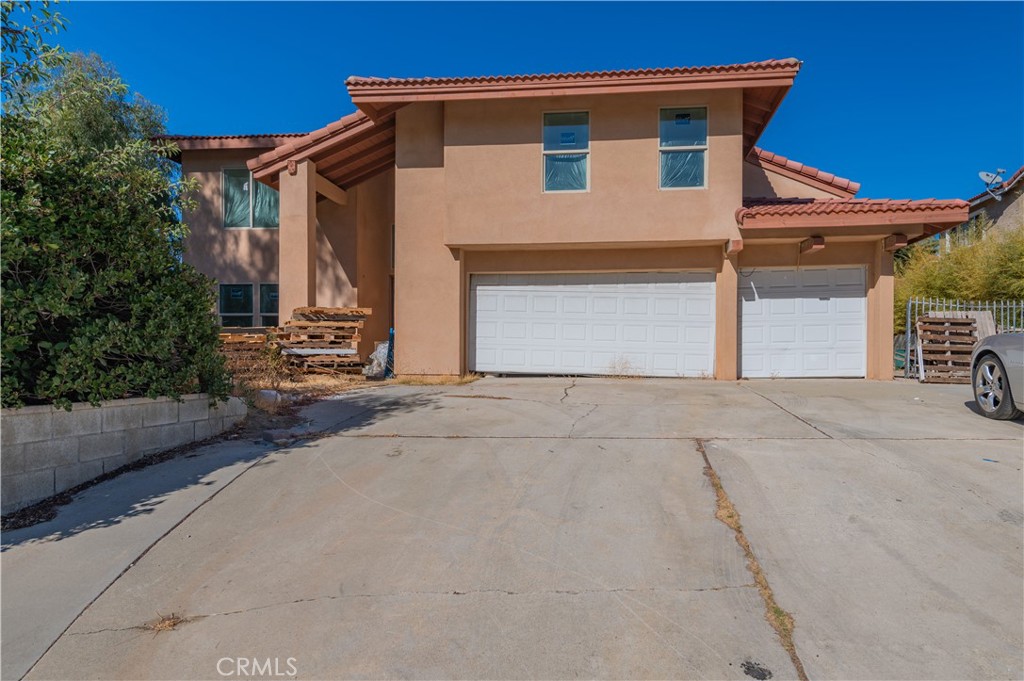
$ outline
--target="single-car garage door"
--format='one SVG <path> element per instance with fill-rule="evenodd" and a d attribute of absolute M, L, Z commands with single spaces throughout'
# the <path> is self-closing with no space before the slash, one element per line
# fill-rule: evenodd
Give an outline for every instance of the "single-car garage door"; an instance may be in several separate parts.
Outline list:
<path fill-rule="evenodd" d="M 709 376 L 713 374 L 715 314 L 715 281 L 713 273 L 695 272 L 655 273 L 541 274 L 473 275 L 471 281 L 468 360 L 470 370 L 479 372 L 582 375 Z"/>
<path fill-rule="evenodd" d="M 741 362 L 740 372 L 743 377 L 864 377 L 866 370 L 866 273 L 864 267 L 831 267 L 833 268 L 745 269 L 740 271 L 739 290 Z"/>

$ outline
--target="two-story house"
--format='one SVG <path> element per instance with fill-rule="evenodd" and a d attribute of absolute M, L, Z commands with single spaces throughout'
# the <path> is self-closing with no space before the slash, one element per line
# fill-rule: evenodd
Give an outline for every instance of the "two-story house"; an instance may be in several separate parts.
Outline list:
<path fill-rule="evenodd" d="M 177 138 L 184 173 L 199 180 L 204 190 L 198 211 L 189 217 L 188 260 L 220 282 L 220 314 L 225 325 L 271 325 L 304 305 L 366 306 L 375 311 L 363 332 L 362 353 L 395 327 L 397 371 L 402 374 L 446 375 L 466 373 L 744 377 L 846 376 L 892 378 L 893 250 L 966 220 L 965 201 L 854 199 L 860 185 L 759 149 L 755 144 L 801 69 L 795 58 L 723 66 L 474 78 L 348 78 L 346 87 L 358 111 L 309 134 Z"/>

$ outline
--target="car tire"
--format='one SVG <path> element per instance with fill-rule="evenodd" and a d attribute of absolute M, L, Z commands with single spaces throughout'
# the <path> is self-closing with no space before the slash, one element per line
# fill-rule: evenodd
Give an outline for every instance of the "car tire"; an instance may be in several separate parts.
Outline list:
<path fill-rule="evenodd" d="M 972 385 L 977 406 L 985 417 L 1000 420 L 1011 420 L 1021 416 L 1021 412 L 1016 408 L 1004 367 L 999 358 L 993 354 L 985 354 L 977 359 L 972 370 Z"/>

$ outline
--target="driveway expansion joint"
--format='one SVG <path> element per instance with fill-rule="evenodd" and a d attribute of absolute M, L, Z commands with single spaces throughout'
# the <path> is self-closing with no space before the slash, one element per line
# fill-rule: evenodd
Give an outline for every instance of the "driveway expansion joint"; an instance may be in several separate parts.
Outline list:
<path fill-rule="evenodd" d="M 834 439 L 833 436 L 819 428 L 805 419 L 799 416 L 765 395 L 754 390 L 745 384 L 740 384 L 743 388 L 767 401 L 779 409 L 783 411 L 799 421 L 830 439 Z"/>
<path fill-rule="evenodd" d="M 717 473 L 714 469 L 707 454 L 704 440 L 695 439 L 695 446 L 705 463 L 704 472 L 714 490 L 716 498 L 716 506 L 715 517 L 733 531 L 735 540 L 742 550 L 747 560 L 747 567 L 765 604 L 765 618 L 777 634 L 783 648 L 790 658 L 800 681 L 809 681 L 805 669 L 796 649 L 793 634 L 795 627 L 795 621 L 791 614 L 779 606 L 762 568 L 752 548 L 743 531 L 740 514 L 729 498 Z"/>

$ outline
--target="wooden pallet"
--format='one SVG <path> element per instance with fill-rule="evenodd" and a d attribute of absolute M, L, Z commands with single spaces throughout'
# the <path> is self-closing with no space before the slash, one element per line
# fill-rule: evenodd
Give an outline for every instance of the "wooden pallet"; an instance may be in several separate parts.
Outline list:
<path fill-rule="evenodd" d="M 366 319 L 372 312 L 371 308 L 300 307 L 293 311 L 292 318 L 274 331 L 274 344 L 285 352 L 288 364 L 300 371 L 310 373 L 352 373 L 360 371 L 363 364 L 354 352 L 362 338 L 361 333 Z M 311 350 L 334 351 L 308 355 L 287 353 L 288 350 Z"/>
<path fill-rule="evenodd" d="M 970 362 L 972 350 L 978 339 L 978 324 L 976 319 L 970 318 L 936 317 L 923 317 L 917 321 L 918 355 L 922 360 L 919 364 L 919 378 L 924 383 L 946 383 L 969 384 L 971 380 L 970 373 Z"/>
<path fill-rule="evenodd" d="M 299 307 L 292 311 L 292 321 L 358 321 L 364 319 L 372 314 L 372 308 L 343 308 L 321 307 Z"/>

